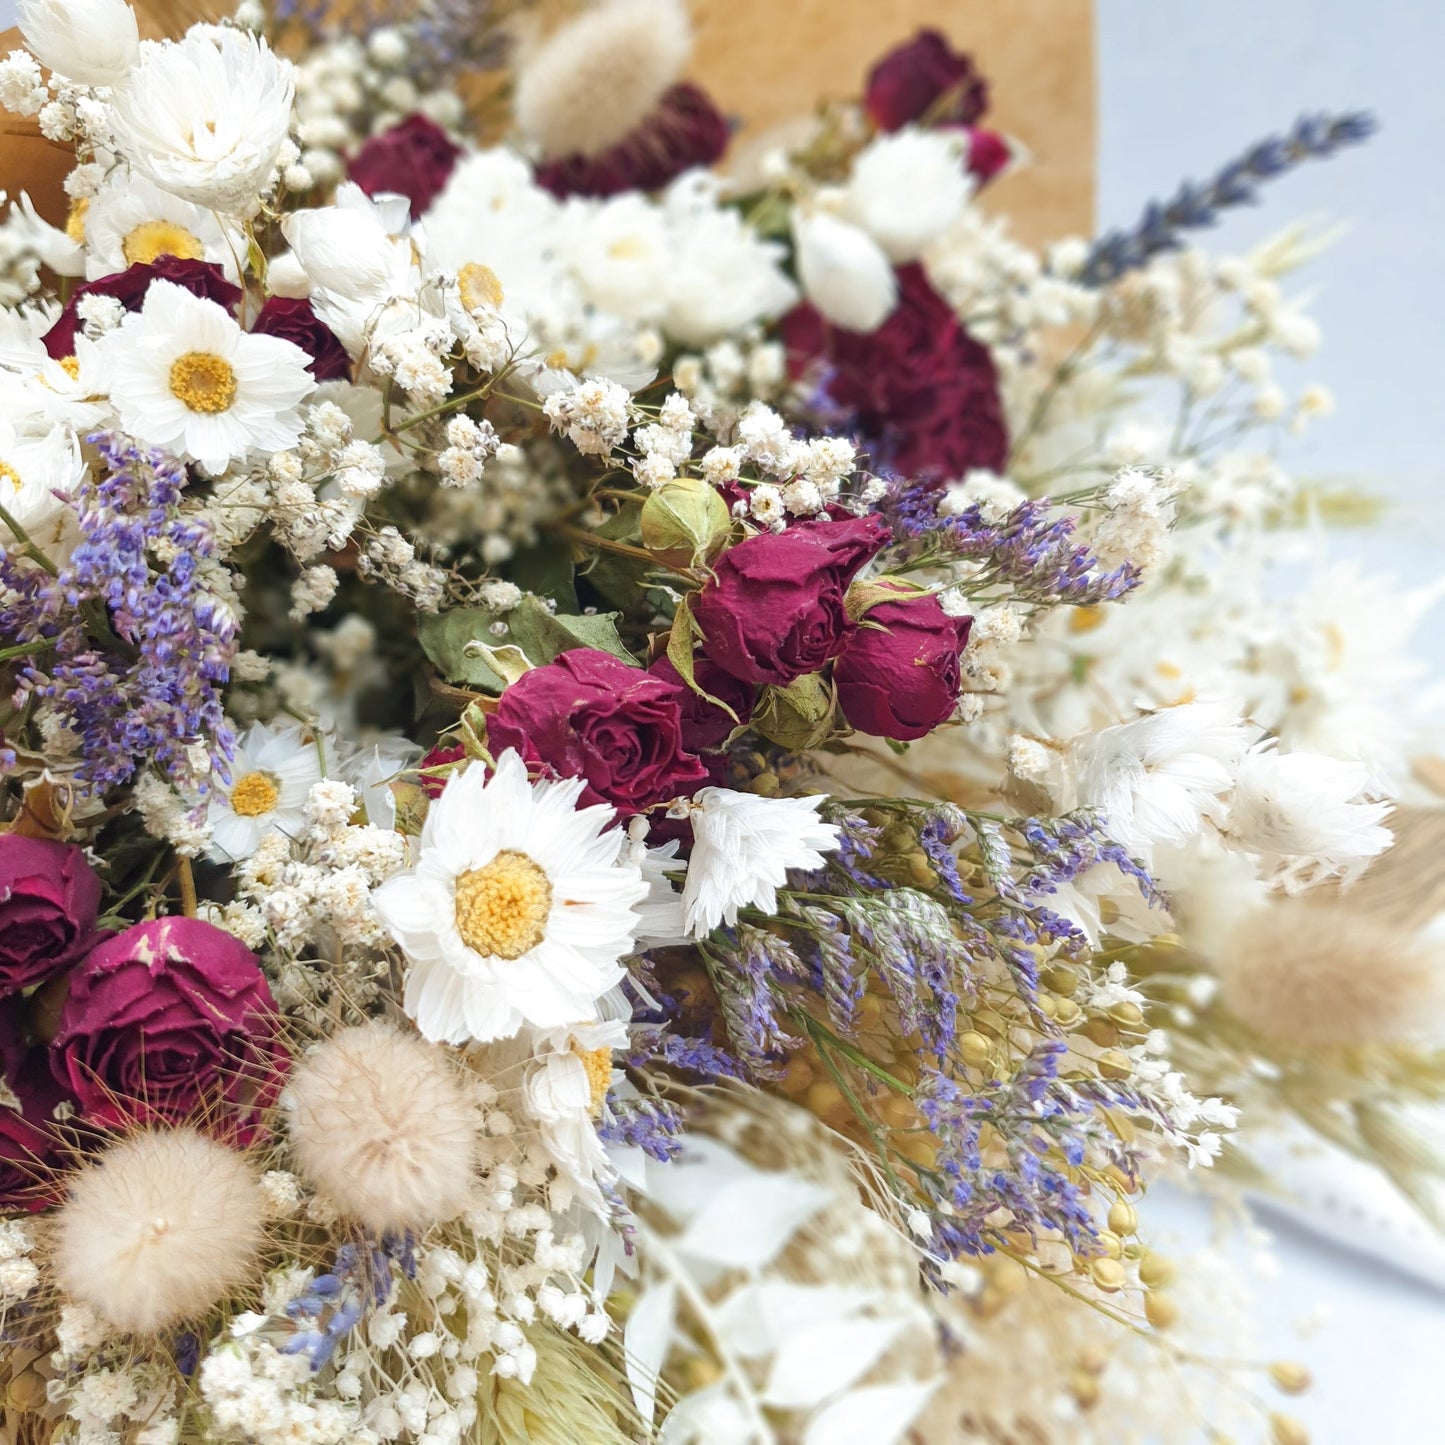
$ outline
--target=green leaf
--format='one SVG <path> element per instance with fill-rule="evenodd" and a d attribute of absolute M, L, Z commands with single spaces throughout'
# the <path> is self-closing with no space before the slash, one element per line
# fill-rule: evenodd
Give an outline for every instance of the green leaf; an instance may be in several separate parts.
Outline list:
<path fill-rule="evenodd" d="M 529 595 L 510 611 L 500 612 L 484 607 L 461 608 L 419 619 L 419 637 L 424 651 L 447 680 L 499 694 L 507 681 L 488 659 L 495 652 L 508 672 L 515 671 L 513 652 L 518 651 L 531 664 L 539 667 L 565 652 L 581 647 L 603 650 L 629 663 L 637 662 L 621 641 L 615 625 L 616 613 L 585 615 L 551 613 L 539 598 Z M 492 630 L 500 622 L 505 630 Z"/>
<path fill-rule="evenodd" d="M 740 721 L 735 711 L 725 702 L 709 693 L 697 682 L 695 674 L 694 651 L 697 642 L 703 640 L 691 611 L 689 596 L 684 596 L 677 604 L 666 650 L 667 657 L 685 684 L 694 692 L 726 713 L 736 725 Z"/>

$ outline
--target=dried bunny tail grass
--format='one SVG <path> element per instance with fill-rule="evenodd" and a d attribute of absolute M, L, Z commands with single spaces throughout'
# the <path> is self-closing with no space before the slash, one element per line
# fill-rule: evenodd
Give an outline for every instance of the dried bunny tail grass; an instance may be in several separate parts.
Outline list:
<path fill-rule="evenodd" d="M 625 138 L 653 112 L 669 87 L 679 79 L 691 55 L 693 31 L 682 0 L 607 0 L 560 27 L 521 62 L 515 82 L 514 111 L 520 130 L 550 158 L 574 154 L 597 155 Z"/>
<path fill-rule="evenodd" d="M 250 1278 L 264 1239 L 266 1207 L 256 1170 L 246 1156 L 188 1128 L 139 1132 L 115 1144 L 71 1178 L 69 1197 L 56 1213 L 50 1239 L 52 1275 L 63 1296 L 85 1305 L 116 1330 L 139 1333 L 155 1331 L 201 1315 Z"/>
<path fill-rule="evenodd" d="M 1445 956 L 1410 932 L 1334 900 L 1302 899 L 1276 902 L 1252 914 L 1231 933 L 1215 959 L 1222 1003 L 1239 1019 L 1262 1036 L 1296 1047 L 1359 1045 L 1403 1039 L 1418 1032 L 1440 1014 L 1445 976 Z"/>
<path fill-rule="evenodd" d="M 419 1229 L 454 1218 L 466 1207 L 473 1187 L 482 1117 L 470 1090 L 443 1050 L 380 1022 L 343 1030 L 316 1047 L 295 1067 L 286 1095 L 291 1146 L 298 1171 L 325 1194 L 341 1213 L 377 1231 Z"/>

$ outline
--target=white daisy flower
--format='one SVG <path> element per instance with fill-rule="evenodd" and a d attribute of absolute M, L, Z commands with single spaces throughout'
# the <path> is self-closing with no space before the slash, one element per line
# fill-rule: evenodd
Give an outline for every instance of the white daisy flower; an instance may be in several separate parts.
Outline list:
<path fill-rule="evenodd" d="M 64 501 L 86 477 L 86 468 L 75 435 L 59 424 L 40 436 L 20 434 L 8 415 L 0 414 L 0 504 L 32 541 L 43 548 L 59 540 L 61 529 L 70 515 Z M 0 540 L 10 537 L 9 527 L 0 522 Z"/>
<path fill-rule="evenodd" d="M 74 355 L 59 360 L 50 357 L 38 339 L 21 354 L 17 349 L 0 355 L 0 411 L 19 422 L 25 432 L 35 434 L 59 425 L 80 436 L 98 428 L 109 412 L 109 370 L 96 344 L 77 332 Z"/>
<path fill-rule="evenodd" d="M 20 19 L 22 35 L 33 54 L 49 69 L 80 85 L 121 86 L 138 59 L 140 42 L 136 14 L 125 0 L 21 0 Z"/>
<path fill-rule="evenodd" d="M 251 451 L 276 452 L 292 447 L 304 428 L 296 406 L 314 387 L 303 350 L 280 338 L 244 332 L 222 307 L 168 282 L 156 281 L 149 286 L 143 307 L 105 337 L 102 344 L 113 371 L 112 396 L 124 429 L 139 439 L 199 463 L 216 475 Z"/>
<path fill-rule="evenodd" d="M 126 85 L 112 102 L 112 126 L 118 150 L 140 171 L 164 189 L 189 201 L 236 216 L 251 216 L 271 181 L 289 128 L 294 91 L 293 69 L 256 37 L 237 28 L 196 25 L 182 39 L 148 46 Z"/>
<path fill-rule="evenodd" d="M 216 862 L 238 861 L 254 855 L 266 835 L 274 830 L 296 838 L 307 829 L 306 803 L 311 789 L 323 776 L 316 743 L 298 726 L 274 727 L 257 723 L 240 740 L 232 766 L 232 783 L 224 792 L 217 784 L 207 815 L 213 843 L 209 857 Z"/>
<path fill-rule="evenodd" d="M 704 937 L 722 923 L 736 924 L 739 907 L 753 907 L 770 914 L 776 907 L 776 890 L 785 884 L 788 870 L 814 870 L 824 865 L 824 854 L 838 848 L 839 827 L 822 821 L 816 815 L 825 797 L 769 798 L 710 786 L 697 794 L 688 810 L 695 838 L 683 894 L 686 928 L 693 937 Z"/>
<path fill-rule="evenodd" d="M 620 857 L 625 838 L 605 804 L 577 809 L 582 780 L 529 782 L 522 760 L 510 750 L 502 755 L 490 780 L 477 765 L 453 776 L 428 813 L 415 869 L 389 880 L 373 895 L 376 909 L 409 958 L 403 1006 L 425 1037 L 438 1042 L 488 1041 L 511 1037 L 527 1024 L 546 1029 L 568 1027 L 595 1017 L 597 999 L 624 976 L 619 961 L 633 946 L 637 904 L 646 891 L 639 869 Z"/>
<path fill-rule="evenodd" d="M 214 212 L 164 191 L 146 178 L 120 170 L 90 201 L 84 216 L 84 231 L 87 248 L 86 275 L 92 280 L 120 272 L 135 264 L 148 264 L 165 255 L 215 263 L 236 283 L 247 245 L 239 229 L 220 220 Z"/>

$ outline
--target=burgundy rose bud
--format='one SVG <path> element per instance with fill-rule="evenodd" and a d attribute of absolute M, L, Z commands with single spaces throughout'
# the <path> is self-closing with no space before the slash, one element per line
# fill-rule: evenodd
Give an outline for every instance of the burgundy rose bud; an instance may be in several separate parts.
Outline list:
<path fill-rule="evenodd" d="M 350 380 L 351 360 L 344 346 L 331 330 L 317 316 L 309 299 L 272 296 L 262 307 L 252 328 L 252 332 L 278 337 L 294 344 L 311 358 L 307 368 L 317 382 L 339 379 Z"/>
<path fill-rule="evenodd" d="M 951 308 L 931 286 L 920 264 L 898 267 L 898 305 L 880 327 L 868 334 L 832 326 L 809 304 L 800 305 L 783 318 L 780 331 L 795 376 L 816 368 L 824 370 L 827 400 L 844 412 L 872 450 L 875 460 L 906 476 L 941 481 L 960 478 L 972 469 L 1005 470 L 1009 444 L 995 367 L 989 350 L 967 334 Z"/>
<path fill-rule="evenodd" d="M 836 655 L 855 626 L 844 607 L 844 594 L 857 572 L 878 552 L 891 535 L 879 518 L 870 516 L 839 521 L 796 523 L 781 533 L 762 533 L 735 545 L 715 560 L 712 577 L 693 601 L 693 616 L 703 636 L 703 649 L 708 660 L 738 679 L 755 684 L 785 684 L 802 675 L 818 671 Z"/>
<path fill-rule="evenodd" d="M 494 713 L 487 720 L 487 744 L 494 757 L 509 748 L 517 751 L 530 768 L 558 776 L 585 779 L 582 804 L 606 802 L 624 816 L 695 790 L 707 776 L 703 763 L 685 744 L 682 715 L 687 702 L 684 686 L 631 666 L 601 650 L 580 647 L 530 671 L 506 688 Z"/>
<path fill-rule="evenodd" d="M 103 295 L 114 297 L 128 311 L 139 311 L 152 281 L 158 279 L 170 281 L 197 296 L 214 301 L 233 313 L 242 296 L 241 289 L 229 281 L 219 267 L 209 262 L 163 255 L 150 263 L 136 263 L 125 270 L 78 286 L 60 316 L 42 340 L 49 355 L 60 360 L 75 353 L 75 336 L 80 327 L 77 305 L 84 296 Z"/>
<path fill-rule="evenodd" d="M 648 668 L 651 674 L 683 688 L 682 722 L 684 743 L 691 751 L 702 752 L 718 749 L 736 727 L 749 721 L 755 702 L 755 689 L 749 684 L 734 677 L 704 657 L 694 658 L 694 677 L 699 687 L 710 696 L 726 704 L 736 718 L 685 684 L 669 659 L 663 655 Z"/>
<path fill-rule="evenodd" d="M 348 175 L 368 196 L 387 192 L 408 197 L 413 219 L 419 219 L 430 207 L 438 194 L 444 189 L 463 150 L 436 123 L 419 112 L 367 140 L 348 165 Z"/>
<path fill-rule="evenodd" d="M 968 149 L 966 169 L 976 180 L 980 187 L 989 183 L 1005 170 L 1013 162 L 1013 151 L 1007 140 L 1000 132 L 979 128 L 971 128 L 968 133 Z"/>
<path fill-rule="evenodd" d="M 81 849 L 72 844 L 0 833 L 0 995 L 18 992 L 71 966 L 97 942 L 96 921 L 102 886 Z"/>
<path fill-rule="evenodd" d="M 85 1121 L 108 1128 L 134 1123 L 196 1121 L 243 1144 L 256 1134 L 262 1112 L 278 1098 L 289 1059 L 280 1039 L 280 1018 L 256 957 L 232 935 L 198 918 L 168 917 L 130 927 L 94 948 L 71 976 L 70 989 L 49 1054 L 54 1078 L 74 1096 Z"/>
<path fill-rule="evenodd" d="M 64 1138 L 54 1118 L 54 1111 L 67 1096 L 49 1073 L 44 1049 L 32 1046 L 26 1030 L 25 999 L 16 994 L 0 1003 L 0 1071 L 14 1103 L 0 1109 L 0 1210 L 23 1209 L 34 1212 L 54 1202 L 59 1191 L 56 1183 L 57 1167 L 64 1152 Z"/>
<path fill-rule="evenodd" d="M 650 116 L 622 140 L 595 155 L 574 154 L 544 161 L 536 170 L 536 182 L 556 196 L 607 197 L 627 190 L 658 191 L 689 169 L 714 165 L 726 151 L 730 137 L 729 124 L 703 90 L 684 81 L 669 87 Z"/>
<path fill-rule="evenodd" d="M 970 57 L 952 49 L 946 37 L 936 29 L 924 28 L 911 40 L 896 47 L 875 64 L 869 74 L 864 101 L 865 111 L 879 129 L 891 132 L 920 119 L 932 124 L 974 125 L 986 112 L 988 101 L 987 83 L 977 72 Z"/>
<path fill-rule="evenodd" d="M 880 602 L 866 611 L 863 624 L 852 634 L 834 666 L 833 679 L 841 711 L 850 725 L 861 732 L 898 741 L 909 741 L 924 737 L 952 715 L 959 698 L 961 684 L 960 655 L 968 639 L 972 618 L 948 616 L 935 596 L 912 593 L 899 586 L 900 598 Z"/>

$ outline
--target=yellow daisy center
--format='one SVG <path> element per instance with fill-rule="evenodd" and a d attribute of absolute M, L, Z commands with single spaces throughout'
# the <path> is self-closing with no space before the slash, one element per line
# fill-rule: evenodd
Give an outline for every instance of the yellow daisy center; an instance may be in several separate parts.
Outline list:
<path fill-rule="evenodd" d="M 612 1064 L 612 1050 L 606 1047 L 585 1050 L 574 1040 L 570 1049 L 581 1062 L 587 1077 L 590 1093 L 590 1110 L 595 1117 L 600 1115 L 611 1084 Z"/>
<path fill-rule="evenodd" d="M 230 803 L 232 811 L 239 816 L 258 817 L 273 811 L 279 800 L 279 789 L 273 778 L 260 771 L 247 774 L 238 779 L 231 790 Z"/>
<path fill-rule="evenodd" d="M 59 359 L 58 364 L 63 371 L 74 381 L 79 379 L 80 369 L 79 358 L 75 355 L 69 355 Z"/>
<path fill-rule="evenodd" d="M 72 200 L 65 225 L 65 233 L 70 240 L 77 244 L 84 244 L 86 228 L 85 222 L 90 202 L 88 197 L 80 197 Z"/>
<path fill-rule="evenodd" d="M 1075 606 L 1070 616 L 1070 631 L 1075 634 L 1083 634 L 1094 630 L 1105 622 L 1106 616 L 1104 609 L 1099 605 Z"/>
<path fill-rule="evenodd" d="M 225 412 L 235 400 L 238 384 L 235 371 L 224 358 L 208 352 L 186 352 L 171 365 L 169 377 L 170 390 L 190 411 L 208 414 Z"/>
<path fill-rule="evenodd" d="M 520 957 L 542 941 L 552 902 L 552 886 L 544 871 L 527 855 L 506 849 L 481 868 L 470 870 L 457 877 L 455 893 L 455 917 L 458 930 L 464 942 L 478 953 L 510 960 Z"/>
<path fill-rule="evenodd" d="M 463 306 L 470 311 L 486 306 L 499 307 L 503 300 L 503 290 L 499 279 L 491 269 L 478 263 L 466 263 L 458 274 L 458 290 Z"/>
<path fill-rule="evenodd" d="M 158 219 L 143 222 L 127 233 L 122 242 L 122 252 L 128 264 L 150 264 L 162 255 L 169 255 L 184 259 L 204 259 L 204 244 L 190 231 L 174 222 Z"/>
<path fill-rule="evenodd" d="M 16 468 L 0 459 L 0 483 L 8 483 L 14 492 L 18 493 L 22 487 L 22 479 Z"/>

